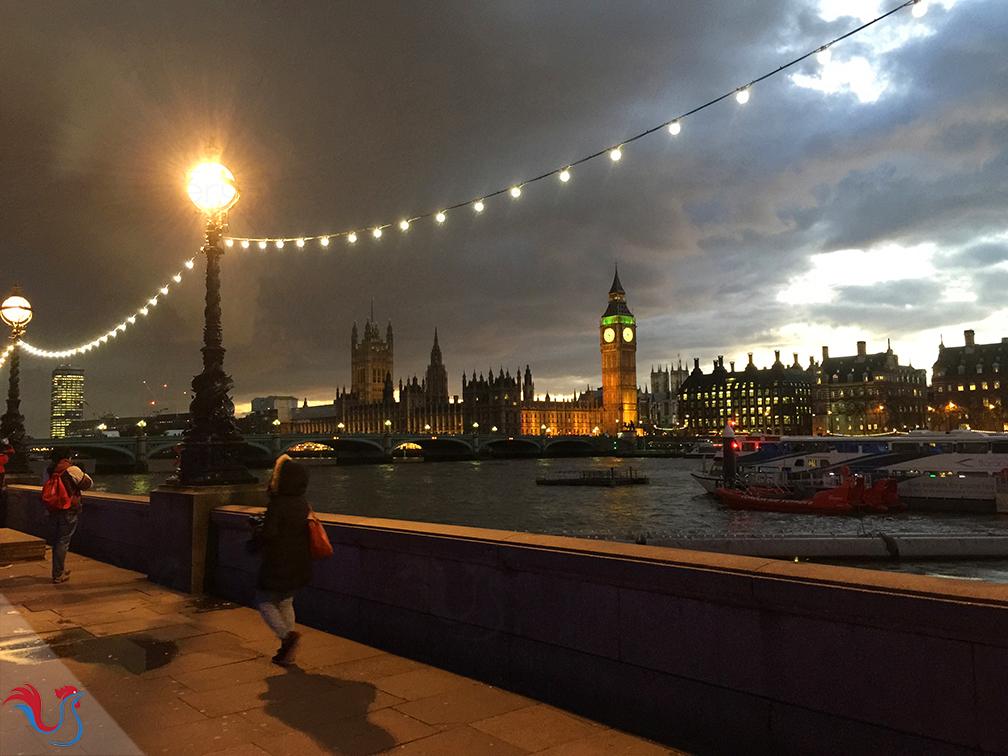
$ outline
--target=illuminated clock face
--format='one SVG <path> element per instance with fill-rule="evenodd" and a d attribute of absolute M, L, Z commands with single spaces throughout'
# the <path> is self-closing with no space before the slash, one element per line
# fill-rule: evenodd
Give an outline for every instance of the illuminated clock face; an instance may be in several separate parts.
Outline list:
<path fill-rule="evenodd" d="M 629 327 L 625 327 L 622 332 L 623 340 L 628 343 L 633 341 L 634 335 L 633 330 Z"/>
<path fill-rule="evenodd" d="M 604 340 L 608 343 L 614 342 L 615 336 L 615 329 L 609 327 L 604 330 L 603 335 Z"/>

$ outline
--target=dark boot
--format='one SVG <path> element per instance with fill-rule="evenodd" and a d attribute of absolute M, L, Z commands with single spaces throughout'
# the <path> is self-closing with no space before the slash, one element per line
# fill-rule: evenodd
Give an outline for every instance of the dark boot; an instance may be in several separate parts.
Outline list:
<path fill-rule="evenodd" d="M 294 663 L 295 655 L 295 651 L 300 639 L 301 634 L 295 631 L 290 631 L 283 639 L 276 655 L 272 658 L 272 662 L 280 666 L 289 666 Z"/>

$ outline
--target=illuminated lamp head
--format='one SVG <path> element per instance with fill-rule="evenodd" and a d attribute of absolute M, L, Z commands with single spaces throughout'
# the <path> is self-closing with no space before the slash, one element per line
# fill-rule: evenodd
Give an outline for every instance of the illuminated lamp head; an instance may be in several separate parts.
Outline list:
<path fill-rule="evenodd" d="M 32 309 L 30 303 L 22 295 L 20 287 L 15 285 L 12 290 L 11 294 L 0 306 L 0 316 L 4 323 L 17 330 L 23 329 L 32 318 Z"/>
<path fill-rule="evenodd" d="M 189 177 L 188 193 L 193 203 L 205 214 L 209 217 L 214 217 L 228 211 L 239 200 L 239 192 L 234 182 L 234 176 L 227 168 L 217 162 L 205 162 L 194 168 Z"/>

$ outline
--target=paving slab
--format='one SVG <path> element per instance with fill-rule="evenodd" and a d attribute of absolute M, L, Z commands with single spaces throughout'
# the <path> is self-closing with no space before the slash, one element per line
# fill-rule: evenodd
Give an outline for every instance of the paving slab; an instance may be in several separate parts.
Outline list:
<path fill-rule="evenodd" d="M 57 722 L 62 704 L 52 691 L 71 684 L 80 692 L 81 739 L 68 747 L 52 745 L 30 726 L 24 713 L 9 704 L 0 707 L 0 754 L 170 754 L 174 756 L 286 756 L 398 754 L 402 756 L 483 756 L 628 754 L 661 756 L 681 753 L 597 724 L 533 700 L 340 637 L 300 626 L 303 636 L 295 667 L 280 668 L 270 662 L 278 644 L 255 610 L 211 597 L 196 598 L 151 584 L 139 574 L 70 553 L 67 566 L 73 575 L 67 583 L 52 585 L 49 560 L 0 564 L 0 696 L 6 698 L 14 687 L 31 682 L 41 693 L 43 722 Z M 74 734 L 69 714 L 55 735 Z"/>

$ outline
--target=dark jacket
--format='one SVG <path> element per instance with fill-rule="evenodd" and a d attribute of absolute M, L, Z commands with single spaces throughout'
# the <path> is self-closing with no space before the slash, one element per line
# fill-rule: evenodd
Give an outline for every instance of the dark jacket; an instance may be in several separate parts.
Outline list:
<path fill-rule="evenodd" d="M 291 592 L 308 583 L 312 576 L 312 562 L 309 541 L 308 519 L 309 505 L 304 495 L 308 484 L 308 470 L 293 460 L 285 460 L 280 469 L 275 493 L 271 492 L 260 536 L 262 559 L 255 588 L 265 591 Z"/>

